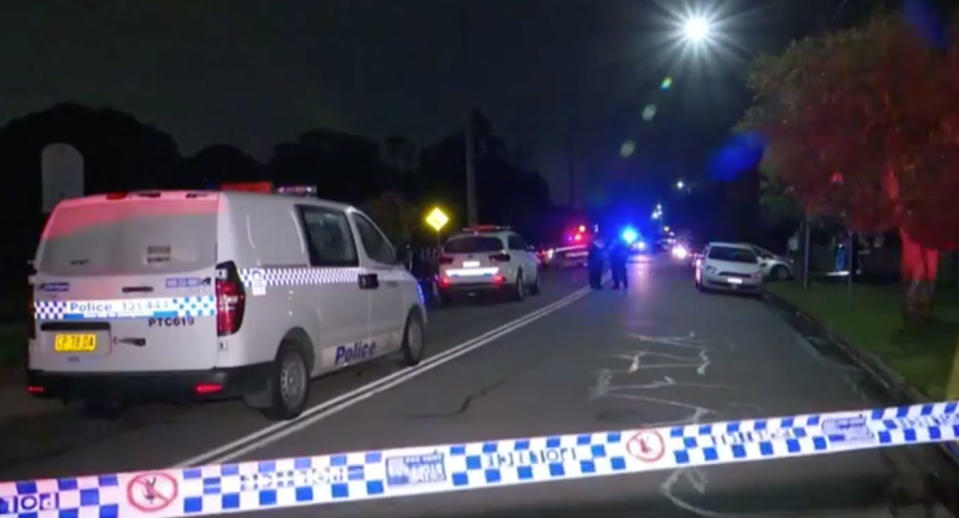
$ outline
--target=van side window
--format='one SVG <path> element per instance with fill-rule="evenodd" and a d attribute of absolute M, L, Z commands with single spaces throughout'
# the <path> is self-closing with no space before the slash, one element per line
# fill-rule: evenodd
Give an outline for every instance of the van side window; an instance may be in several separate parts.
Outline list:
<path fill-rule="evenodd" d="M 343 212 L 312 206 L 298 206 L 309 250 L 311 265 L 316 266 L 358 266 L 357 254 L 352 234 L 346 216 Z"/>
<path fill-rule="evenodd" d="M 355 220 L 360 237 L 367 254 L 370 258 L 380 263 L 387 264 L 393 264 L 395 261 L 395 253 L 392 246 L 389 242 L 369 219 L 360 213 L 354 213 Z"/>

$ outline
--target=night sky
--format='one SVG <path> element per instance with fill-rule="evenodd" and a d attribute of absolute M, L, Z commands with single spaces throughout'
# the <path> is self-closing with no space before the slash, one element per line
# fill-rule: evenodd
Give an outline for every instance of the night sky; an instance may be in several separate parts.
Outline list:
<path fill-rule="evenodd" d="M 0 123 L 66 101 L 118 108 L 173 135 L 185 155 L 216 142 L 233 144 L 263 161 L 268 159 L 273 145 L 313 127 L 332 128 L 380 139 L 396 133 L 425 146 L 457 129 L 472 105 L 490 117 L 496 129 L 528 154 L 526 166 L 538 169 L 549 182 L 555 201 L 566 202 L 570 142 L 575 152 L 577 174 L 595 179 L 617 174 L 680 174 L 693 178 L 749 102 L 742 83 L 744 65 L 758 51 L 778 51 L 792 38 L 821 27 L 844 0 L 732 0 L 705 2 L 670 0 L 316 0 L 118 1 L 78 2 L 66 0 L 0 3 L 0 49 L 6 72 L 0 76 Z M 712 11 L 729 39 L 709 55 L 683 55 L 675 37 L 678 16 L 689 9 Z M 659 107 L 653 123 L 641 120 L 642 108 L 651 101 Z M 636 141 L 636 153 L 626 161 L 619 149 L 627 138 Z M 672 90 L 660 93 L 658 84 L 667 73 L 674 78 Z"/>

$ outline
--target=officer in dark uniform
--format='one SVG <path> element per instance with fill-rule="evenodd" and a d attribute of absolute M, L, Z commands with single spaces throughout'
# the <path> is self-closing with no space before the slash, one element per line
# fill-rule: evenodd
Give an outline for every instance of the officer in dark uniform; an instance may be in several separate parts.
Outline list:
<path fill-rule="evenodd" d="M 619 289 L 621 284 L 624 289 L 628 287 L 627 274 L 628 248 L 624 242 L 617 242 L 611 249 L 609 255 L 610 266 L 613 282 L 613 289 Z"/>
<path fill-rule="evenodd" d="M 595 239 L 590 245 L 588 252 L 587 262 L 587 266 L 590 286 L 594 289 L 602 289 L 602 276 L 604 268 L 604 255 L 603 244 L 601 240 Z"/>

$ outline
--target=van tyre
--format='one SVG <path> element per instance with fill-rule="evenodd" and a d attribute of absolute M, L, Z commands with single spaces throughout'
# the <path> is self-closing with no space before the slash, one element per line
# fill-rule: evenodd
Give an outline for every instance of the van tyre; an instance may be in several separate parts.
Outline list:
<path fill-rule="evenodd" d="M 306 356 L 300 346 L 293 342 L 284 342 L 281 346 L 273 363 L 268 381 L 269 406 L 263 408 L 263 412 L 269 419 L 280 420 L 291 419 L 299 415 L 303 410 L 308 402 L 310 386 L 310 370 L 307 363 Z"/>
<path fill-rule="evenodd" d="M 784 281 L 789 279 L 790 274 L 787 268 L 781 265 L 775 266 L 772 271 L 772 279 L 779 281 Z"/>
<path fill-rule="evenodd" d="M 534 295 L 538 295 L 541 293 L 540 284 L 540 274 L 538 271 L 534 282 L 530 285 L 529 290 L 530 294 Z"/>
<path fill-rule="evenodd" d="M 522 271 L 520 270 L 517 274 L 516 281 L 514 285 L 514 289 L 512 295 L 512 299 L 517 302 L 522 301 L 525 297 L 525 279 Z"/>
<path fill-rule="evenodd" d="M 425 331 L 422 319 L 416 311 L 411 311 L 406 321 L 401 348 L 402 359 L 404 364 L 408 366 L 413 366 L 419 364 L 423 357 L 425 349 Z"/>

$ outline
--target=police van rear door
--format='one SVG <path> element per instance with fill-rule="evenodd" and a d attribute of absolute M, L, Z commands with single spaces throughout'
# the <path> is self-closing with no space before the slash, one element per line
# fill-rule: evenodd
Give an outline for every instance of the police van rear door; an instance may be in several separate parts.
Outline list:
<path fill-rule="evenodd" d="M 37 271 L 33 289 L 36 339 L 30 349 L 30 368 L 51 371 L 86 372 L 132 372 L 212 369 L 217 358 L 217 329 L 215 308 L 217 193 L 155 192 L 105 195 L 65 201 L 58 205 L 44 229 L 35 263 Z"/>

